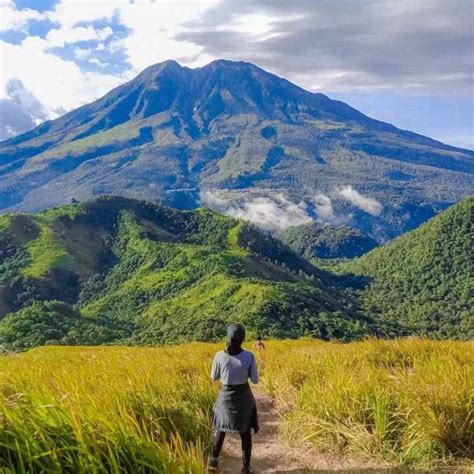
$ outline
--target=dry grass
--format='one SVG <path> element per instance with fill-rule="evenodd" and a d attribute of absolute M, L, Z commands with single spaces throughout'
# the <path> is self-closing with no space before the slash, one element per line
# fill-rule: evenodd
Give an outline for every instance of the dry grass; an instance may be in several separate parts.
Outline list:
<path fill-rule="evenodd" d="M 210 437 L 209 416 L 215 394 L 208 380 L 208 374 L 215 345 L 191 344 L 183 347 L 157 348 L 102 347 L 94 348 L 51 347 L 36 349 L 18 357 L 5 357 L 0 359 L 0 466 L 16 473 L 37 472 L 90 472 L 94 473 L 145 472 L 184 472 L 201 473 L 203 469 L 203 452 Z"/>
<path fill-rule="evenodd" d="M 474 458 L 474 344 L 448 341 L 441 342 L 416 339 L 403 340 L 383 341 L 372 340 L 347 344 L 328 343 L 302 340 L 298 342 L 290 341 L 272 342 L 265 361 L 265 389 L 276 399 L 279 406 L 288 411 L 284 425 L 285 436 L 297 443 L 306 442 L 324 451 L 354 452 L 372 457 L 405 464 L 416 464 Z"/>
<path fill-rule="evenodd" d="M 202 473 L 211 436 L 210 415 L 217 388 L 209 382 L 208 375 L 213 354 L 221 345 L 209 344 L 189 344 L 181 346 L 152 348 L 120 347 L 43 347 L 18 356 L 0 357 L 0 471 L 10 473 L 63 472 L 120 473 L 177 472 Z M 305 340 L 295 341 L 269 341 L 266 354 L 259 354 L 263 377 L 262 388 L 276 398 L 278 406 L 290 409 L 285 416 L 283 434 L 294 442 L 310 444 L 320 450 L 364 454 L 372 458 L 410 464 L 463 460 L 473 456 L 474 440 L 474 352 L 472 343 L 413 340 L 399 341 L 368 341 L 346 345 Z"/>

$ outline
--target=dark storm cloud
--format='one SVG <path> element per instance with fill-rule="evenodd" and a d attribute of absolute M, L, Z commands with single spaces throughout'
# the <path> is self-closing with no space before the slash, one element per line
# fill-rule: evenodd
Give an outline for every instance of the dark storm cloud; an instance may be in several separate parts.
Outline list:
<path fill-rule="evenodd" d="M 199 19 L 186 25 L 186 31 L 179 34 L 178 39 L 190 41 L 203 47 L 203 51 L 217 57 L 247 60 L 302 82 L 307 86 L 323 86 L 327 91 L 351 87 L 380 87 L 463 94 L 470 94 L 473 75 L 473 26 L 474 2 L 470 0 L 408 0 L 396 2 L 392 0 L 271 0 L 223 0 Z M 271 18 L 271 30 L 261 37 L 237 31 L 233 25 L 245 14 L 261 14 Z"/>
<path fill-rule="evenodd" d="M 0 140 L 6 139 L 32 129 L 36 125 L 37 121 L 42 121 L 48 118 L 43 106 L 31 92 L 27 90 L 19 79 L 12 79 L 7 82 L 6 88 L 7 98 L 0 100 Z"/>

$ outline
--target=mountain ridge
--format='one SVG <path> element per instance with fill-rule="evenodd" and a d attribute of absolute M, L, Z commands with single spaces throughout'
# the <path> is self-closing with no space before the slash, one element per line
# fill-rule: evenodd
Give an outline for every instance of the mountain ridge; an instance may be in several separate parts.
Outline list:
<path fill-rule="evenodd" d="M 215 340 L 224 337 L 226 324 L 235 321 L 244 322 L 251 333 L 272 337 L 312 337 L 346 341 L 366 336 L 399 337 L 414 335 L 433 338 L 472 339 L 472 249 L 474 197 L 467 198 L 413 231 L 354 260 L 332 261 L 320 268 L 300 257 L 279 241 L 243 221 L 223 216 L 207 209 L 180 211 L 143 201 L 114 196 L 104 196 L 85 203 L 74 203 L 35 214 L 0 214 L 0 344 L 19 349 L 48 343 L 63 344 L 149 344 Z"/>
<path fill-rule="evenodd" d="M 235 61 L 219 59 L 210 62 L 207 65 L 195 68 L 190 68 L 186 66 L 182 66 L 176 61 L 171 59 L 147 67 L 137 76 L 133 79 L 115 87 L 104 96 L 69 112 L 58 118 L 53 120 L 48 120 L 31 130 L 8 139 L 0 141 L 0 145 L 9 144 L 16 144 L 24 139 L 25 136 L 35 136 L 30 134 L 35 131 L 39 132 L 47 129 L 46 125 L 64 119 L 73 114 L 96 104 L 115 94 L 138 79 L 157 72 L 162 72 L 170 68 L 189 71 L 196 71 L 203 70 L 223 64 L 229 65 L 242 65 L 279 79 L 300 93 L 311 95 L 336 104 L 348 113 L 348 117 L 359 118 L 369 121 L 373 124 L 377 124 L 382 128 L 391 131 L 401 132 L 410 136 L 426 141 L 427 144 L 434 144 L 444 147 L 448 150 L 474 153 L 474 151 L 469 149 L 454 146 L 409 130 L 400 128 L 390 123 L 375 119 L 361 112 L 342 101 L 335 99 L 330 99 L 325 93 L 308 91 L 283 77 L 276 74 L 270 73 L 259 67 L 251 63 L 244 61 Z"/>
<path fill-rule="evenodd" d="M 86 203 L 74 203 L 35 214 L 5 214 L 0 217 L 0 343 L 21 348 L 42 344 L 54 339 L 59 343 L 82 344 L 118 343 L 151 344 L 200 340 L 215 340 L 224 336 L 225 324 L 237 320 L 245 322 L 252 331 L 275 336 L 313 335 L 317 337 L 351 339 L 370 329 L 370 319 L 358 313 L 353 301 L 336 290 L 337 277 L 316 268 L 276 240 L 243 222 L 204 209 L 181 211 L 123 197 L 105 196 Z"/>
<path fill-rule="evenodd" d="M 358 257 L 368 252 L 377 246 L 377 242 L 353 228 L 345 226 L 330 226 L 313 222 L 306 224 L 287 228 L 278 236 L 281 241 L 297 253 L 307 259 L 313 259 L 318 258 L 322 259 L 351 258 Z"/>
<path fill-rule="evenodd" d="M 339 186 L 348 184 L 362 193 L 384 202 L 384 211 L 379 215 L 371 215 L 352 205 L 350 224 L 384 241 L 411 229 L 473 191 L 474 152 L 453 147 L 373 119 L 342 102 L 333 100 L 320 93 L 313 93 L 248 63 L 218 60 L 200 68 L 190 69 L 171 61 L 148 67 L 134 79 L 114 89 L 101 98 L 22 135 L 0 143 L 0 211 L 39 210 L 67 202 L 74 197 L 83 200 L 102 194 L 118 194 L 157 200 L 177 208 L 192 208 L 200 205 L 200 191 L 213 188 L 239 190 L 283 189 L 291 200 L 310 199 L 314 193 L 324 193 L 334 200 L 335 210 L 346 210 L 347 206 L 334 190 Z"/>

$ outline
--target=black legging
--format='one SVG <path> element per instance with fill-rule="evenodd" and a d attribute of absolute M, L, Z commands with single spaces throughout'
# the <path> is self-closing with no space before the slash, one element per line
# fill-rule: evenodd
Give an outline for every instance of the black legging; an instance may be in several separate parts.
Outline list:
<path fill-rule="evenodd" d="M 250 467 L 252 444 L 252 438 L 251 434 L 250 429 L 244 433 L 240 433 L 241 440 L 242 446 L 242 456 L 243 464 L 246 469 Z M 227 433 L 218 431 L 215 435 L 214 440 L 214 444 L 212 457 L 218 458 L 223 445 L 226 434 Z"/>

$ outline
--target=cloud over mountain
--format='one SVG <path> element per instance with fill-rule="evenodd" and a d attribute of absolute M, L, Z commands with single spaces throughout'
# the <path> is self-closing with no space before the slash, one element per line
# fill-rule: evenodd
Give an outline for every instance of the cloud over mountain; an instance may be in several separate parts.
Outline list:
<path fill-rule="evenodd" d="M 290 199 L 281 192 L 266 190 L 255 192 L 228 190 L 208 190 L 200 192 L 200 200 L 202 204 L 212 209 L 229 216 L 248 221 L 265 230 L 274 233 L 279 233 L 290 227 L 299 226 L 315 221 L 319 223 L 337 226 L 350 223 L 352 214 L 342 210 L 338 207 L 340 211 L 335 211 L 335 201 L 345 201 L 357 208 L 373 216 L 379 216 L 383 209 L 382 204 L 375 199 L 361 194 L 351 186 L 345 186 L 341 188 L 336 188 L 330 193 L 332 197 L 322 193 L 315 193 L 297 202 Z"/>
<path fill-rule="evenodd" d="M 273 230 L 308 221 L 308 216 L 323 222 L 349 222 L 382 241 L 424 221 L 445 206 L 472 191 L 473 152 L 452 147 L 373 119 L 342 102 L 333 100 L 320 93 L 311 93 L 250 63 L 216 60 L 201 68 L 184 67 L 174 60 L 150 66 L 133 80 L 114 89 L 102 98 L 57 119 L 43 124 L 33 131 L 0 145 L 0 209 L 35 210 L 61 203 L 75 197 L 80 199 L 103 194 L 124 194 L 162 200 L 173 207 L 191 208 L 197 205 L 199 190 L 216 189 L 248 192 L 258 198 L 229 205 L 229 214 L 257 221 Z M 38 103 L 14 82 L 10 99 L 33 111 Z M 269 198 L 264 190 L 272 190 Z"/>
<path fill-rule="evenodd" d="M 383 207 L 381 203 L 375 199 L 363 195 L 351 186 L 346 186 L 339 190 L 337 194 L 344 199 L 348 201 L 358 208 L 374 216 L 378 216 L 381 214 Z"/>
<path fill-rule="evenodd" d="M 235 195 L 229 195 L 224 192 L 212 191 L 207 190 L 201 194 L 201 202 L 211 208 L 232 217 L 245 220 L 250 222 L 265 230 L 272 232 L 278 232 L 290 227 L 304 224 L 312 221 L 314 219 L 310 216 L 308 205 L 303 201 L 296 203 L 289 200 L 281 193 L 273 193 L 265 195 L 255 196 L 248 196 L 243 193 Z"/>
<path fill-rule="evenodd" d="M 7 98 L 0 100 L 0 140 L 5 139 L 26 131 L 32 128 L 42 121 L 48 118 L 47 114 L 43 106 L 38 100 L 23 84 L 20 80 L 15 78 L 8 81 L 6 85 L 6 90 Z"/>

